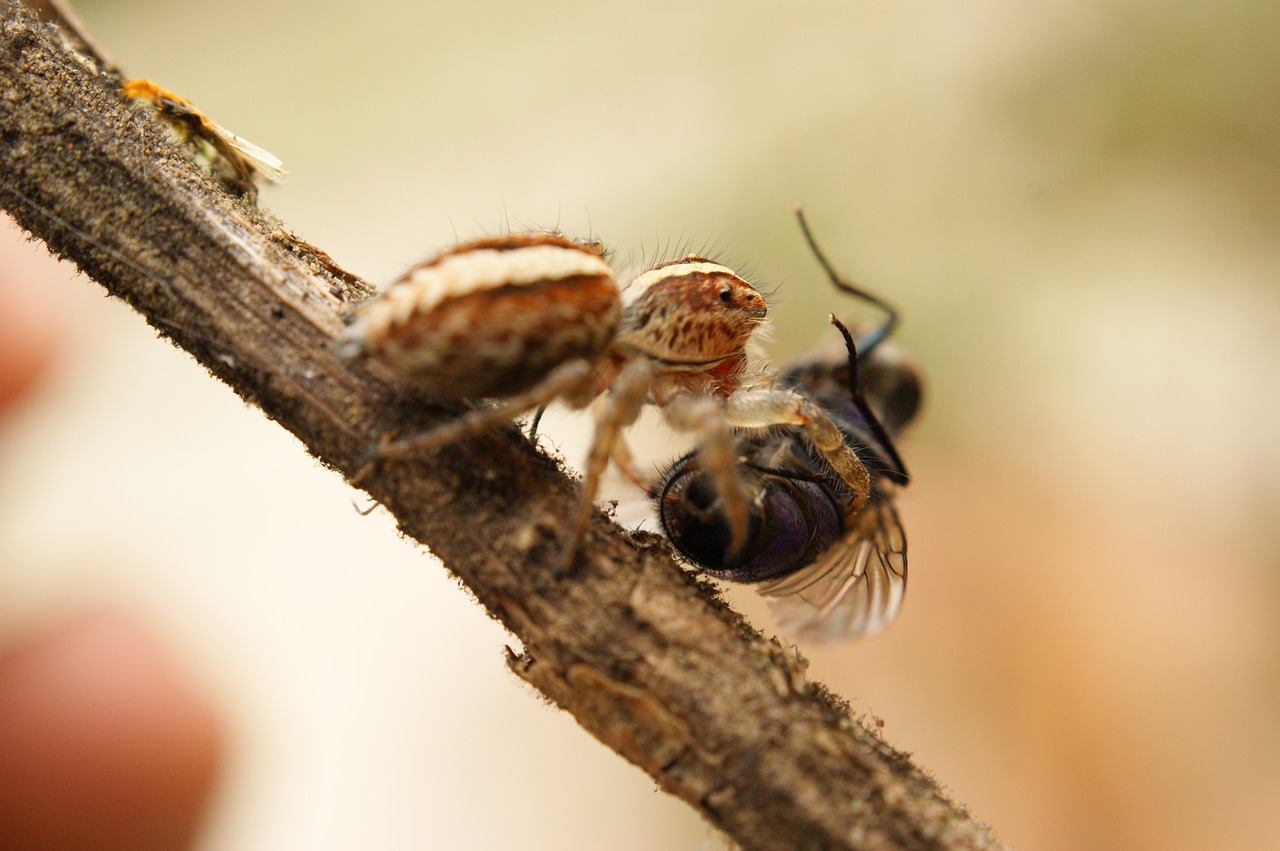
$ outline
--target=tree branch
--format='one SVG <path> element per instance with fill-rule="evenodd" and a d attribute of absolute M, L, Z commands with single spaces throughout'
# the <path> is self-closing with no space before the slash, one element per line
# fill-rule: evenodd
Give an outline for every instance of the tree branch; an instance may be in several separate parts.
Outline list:
<path fill-rule="evenodd" d="M 549 570 L 576 496 L 576 486 L 513 427 L 500 429 L 426 458 L 382 463 L 359 485 L 395 515 L 403 532 L 430 547 L 525 647 L 508 657 L 512 670 L 568 712 L 596 737 L 647 772 L 665 790 L 689 803 L 747 849 L 999 848 L 999 843 L 911 762 L 849 717 L 847 705 L 804 677 L 804 662 L 750 628 L 718 599 L 713 588 L 674 565 L 668 547 L 653 535 L 629 535 L 597 514 L 582 545 L 577 574 L 553 581 Z M 410 395 L 387 379 L 338 361 L 329 347 L 347 300 L 368 295 L 368 289 L 250 203 L 224 193 L 145 111 L 132 112 L 117 94 L 119 81 L 67 46 L 22 4 L 0 0 L 0 204 L 25 228 L 111 293 L 123 299 L 241 395 L 298 437 L 316 458 L 349 478 L 382 436 L 404 433 L 457 416 L 458 407 Z"/>

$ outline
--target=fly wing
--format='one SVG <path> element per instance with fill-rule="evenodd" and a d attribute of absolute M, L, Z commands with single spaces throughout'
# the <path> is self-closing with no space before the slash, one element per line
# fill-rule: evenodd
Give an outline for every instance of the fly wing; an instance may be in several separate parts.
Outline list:
<path fill-rule="evenodd" d="M 873 635 L 888 627 L 900 610 L 906 590 L 907 560 L 905 533 L 888 494 L 876 493 L 845 534 L 814 562 L 796 573 L 760 585 L 757 589 L 766 598 L 775 619 L 781 629 L 794 637 L 821 640 Z"/>
<path fill-rule="evenodd" d="M 280 159 L 268 151 L 219 125 L 209 122 L 223 143 L 235 151 L 250 166 L 250 173 L 244 177 L 251 179 L 255 176 L 259 176 L 268 183 L 277 184 L 284 182 L 288 175 Z"/>

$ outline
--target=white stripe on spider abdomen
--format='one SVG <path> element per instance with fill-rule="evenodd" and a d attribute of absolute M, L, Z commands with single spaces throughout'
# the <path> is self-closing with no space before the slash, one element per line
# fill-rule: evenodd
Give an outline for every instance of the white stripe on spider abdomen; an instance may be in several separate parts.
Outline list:
<path fill-rule="evenodd" d="M 621 308 L 614 279 L 596 244 L 581 244 L 552 233 L 532 233 L 480 240 L 456 246 L 410 269 L 381 296 L 357 307 L 350 325 L 338 341 L 338 352 L 348 358 L 363 356 L 384 365 L 408 383 L 444 395 L 472 398 L 507 396 L 534 387 L 557 365 L 572 360 L 598 361 L 616 335 Z"/>

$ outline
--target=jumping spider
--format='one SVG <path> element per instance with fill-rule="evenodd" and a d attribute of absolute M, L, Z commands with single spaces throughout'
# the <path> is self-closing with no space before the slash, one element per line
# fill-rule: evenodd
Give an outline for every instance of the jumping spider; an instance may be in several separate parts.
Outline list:
<path fill-rule="evenodd" d="M 749 389 L 747 343 L 768 312 L 764 296 L 731 269 L 696 254 L 659 264 L 634 277 L 621 294 L 599 246 L 543 232 L 484 239 L 455 246 L 410 269 L 378 297 L 357 305 L 336 345 L 340 356 L 379 362 L 405 382 L 445 396 L 496 400 L 428 432 L 383 443 L 376 451 L 377 459 L 431 451 L 560 400 L 573 409 L 595 403 L 595 430 L 584 467 L 582 495 L 555 568 L 566 572 L 589 520 L 599 480 L 611 457 L 632 479 L 643 479 L 631 465 L 620 436 L 648 402 L 656 405 L 671 428 L 696 434 L 703 464 L 720 495 L 730 531 L 729 548 L 735 552 L 747 540 L 750 492 L 741 480 L 732 429 L 791 424 L 803 426 L 833 469 L 853 487 L 867 491 L 868 475 L 834 423 L 804 396 L 786 388 Z"/>

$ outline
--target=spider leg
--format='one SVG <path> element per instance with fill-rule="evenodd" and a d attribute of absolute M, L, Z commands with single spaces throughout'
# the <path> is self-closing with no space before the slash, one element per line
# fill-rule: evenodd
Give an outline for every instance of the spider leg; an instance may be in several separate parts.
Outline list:
<path fill-rule="evenodd" d="M 749 527 L 749 504 L 755 496 L 744 483 L 739 473 L 737 451 L 729 420 L 722 404 L 710 396 L 682 393 L 663 406 L 663 413 L 668 422 L 675 428 L 694 432 L 698 437 L 699 456 L 709 474 L 724 512 L 730 535 L 727 553 L 729 557 L 737 555 L 746 543 Z"/>
<path fill-rule="evenodd" d="M 561 397 L 571 398 L 592 379 L 593 365 L 586 360 L 574 360 L 560 365 L 550 372 L 542 382 L 525 392 L 505 399 L 495 406 L 475 409 L 443 425 L 415 435 L 385 442 L 378 447 L 375 457 L 382 459 L 429 451 L 480 433 Z"/>
<path fill-rule="evenodd" d="M 620 432 L 637 419 L 647 398 L 652 380 L 652 369 L 646 360 L 636 360 L 625 366 L 597 406 L 593 439 L 584 465 L 582 489 L 576 511 L 563 549 L 552 570 L 553 576 L 563 576 L 570 571 L 578 544 L 590 520 L 595 495 L 598 489 L 600 479 L 620 439 Z"/>
<path fill-rule="evenodd" d="M 651 492 L 655 482 L 637 465 L 624 437 L 620 435 L 615 441 L 612 451 L 612 459 L 615 466 L 626 479 L 646 493 Z"/>
<path fill-rule="evenodd" d="M 862 509 L 870 493 L 870 474 L 842 433 L 825 411 L 801 394 L 787 389 L 739 390 L 730 395 L 725 404 L 725 416 L 731 425 L 742 428 L 763 428 L 775 425 L 788 424 L 804 427 L 813 445 L 831 467 L 834 472 L 852 488 L 856 496 L 850 507 L 852 514 Z"/>

